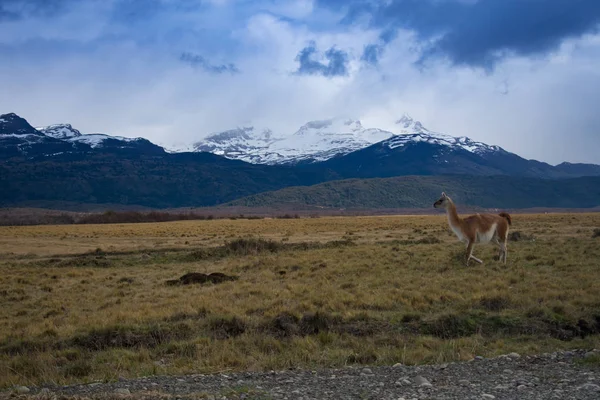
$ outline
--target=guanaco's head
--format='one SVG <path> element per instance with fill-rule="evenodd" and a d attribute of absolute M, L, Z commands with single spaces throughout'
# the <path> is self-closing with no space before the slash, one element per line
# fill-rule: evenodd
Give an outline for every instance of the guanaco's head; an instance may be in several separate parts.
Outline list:
<path fill-rule="evenodd" d="M 447 208 L 451 201 L 451 199 L 444 193 L 446 192 L 442 192 L 441 198 L 434 203 L 433 206 L 435 208 Z"/>

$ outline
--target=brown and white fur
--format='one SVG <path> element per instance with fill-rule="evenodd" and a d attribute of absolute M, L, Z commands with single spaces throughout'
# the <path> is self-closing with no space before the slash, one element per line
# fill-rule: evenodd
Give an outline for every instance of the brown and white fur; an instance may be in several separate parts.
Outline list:
<path fill-rule="evenodd" d="M 474 244 L 479 243 L 485 244 L 491 241 L 500 246 L 499 260 L 506 264 L 507 254 L 507 242 L 509 227 L 512 223 L 510 215 L 506 213 L 494 214 L 477 214 L 464 218 L 460 218 L 453 201 L 443 192 L 441 198 L 434 203 L 434 208 L 443 208 L 446 210 L 450 227 L 460 241 L 466 242 L 466 265 L 468 266 L 471 259 L 481 264 L 483 262 L 472 255 Z"/>

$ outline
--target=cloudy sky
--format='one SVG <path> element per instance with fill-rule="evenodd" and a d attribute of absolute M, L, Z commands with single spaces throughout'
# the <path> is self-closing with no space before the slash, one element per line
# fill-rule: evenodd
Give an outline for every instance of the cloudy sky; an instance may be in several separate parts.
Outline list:
<path fill-rule="evenodd" d="M 210 133 L 250 124 L 269 127 L 279 134 L 291 134 L 307 121 L 339 116 L 359 118 L 365 126 L 394 130 L 394 121 L 406 112 L 430 129 L 499 145 L 522 156 L 557 163 L 563 161 L 600 163 L 600 0 L 0 0 L 0 113 L 16 112 L 35 126 L 67 122 L 86 133 L 98 132 L 126 136 L 142 136 L 161 144 L 190 143 Z"/>

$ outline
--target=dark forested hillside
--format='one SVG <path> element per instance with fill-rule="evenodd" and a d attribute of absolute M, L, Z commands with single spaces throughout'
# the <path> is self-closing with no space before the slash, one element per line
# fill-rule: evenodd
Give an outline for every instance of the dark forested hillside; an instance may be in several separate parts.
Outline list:
<path fill-rule="evenodd" d="M 229 205 L 273 207 L 277 206 L 300 207 L 313 206 L 351 208 L 424 208 L 431 207 L 434 201 L 438 199 L 442 191 L 447 192 L 457 204 L 490 208 L 527 208 L 534 207 L 579 208 L 600 206 L 600 177 L 588 177 L 559 180 L 548 180 L 533 178 L 521 178 L 505 176 L 482 177 L 470 176 L 404 176 L 404 177 L 365 179 L 353 179 L 329 182 L 307 187 L 291 187 L 272 192 L 258 194 L 231 202 Z"/>
<path fill-rule="evenodd" d="M 308 185 L 328 180 L 327 174 L 317 174 L 286 167 L 274 167 L 250 164 L 239 161 L 230 160 L 208 153 L 187 153 L 164 156 L 140 156 L 125 158 L 115 155 L 69 155 L 62 158 L 36 162 L 22 161 L 6 161 L 0 164 L 0 206 L 11 206 L 23 204 L 33 205 L 49 201 L 60 202 L 131 204 L 153 207 L 205 206 L 218 204 L 249 195 L 294 185 Z"/>

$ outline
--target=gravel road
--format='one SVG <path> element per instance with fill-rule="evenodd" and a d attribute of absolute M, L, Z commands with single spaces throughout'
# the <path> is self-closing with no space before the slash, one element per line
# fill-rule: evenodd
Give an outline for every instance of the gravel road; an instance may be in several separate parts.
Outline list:
<path fill-rule="evenodd" d="M 517 400 L 549 399 L 600 400 L 600 366 L 597 361 L 600 354 L 599 350 L 587 351 L 579 350 L 522 357 L 515 353 L 489 359 L 478 357 L 468 362 L 421 366 L 355 367 L 309 371 L 299 370 L 180 376 L 158 376 L 114 382 L 60 387 L 18 387 L 0 393 L 0 398 L 17 398 L 60 399 L 65 397 L 159 399 L 306 399 L 358 399 L 397 400 L 428 399 L 433 400 L 506 399 Z"/>

